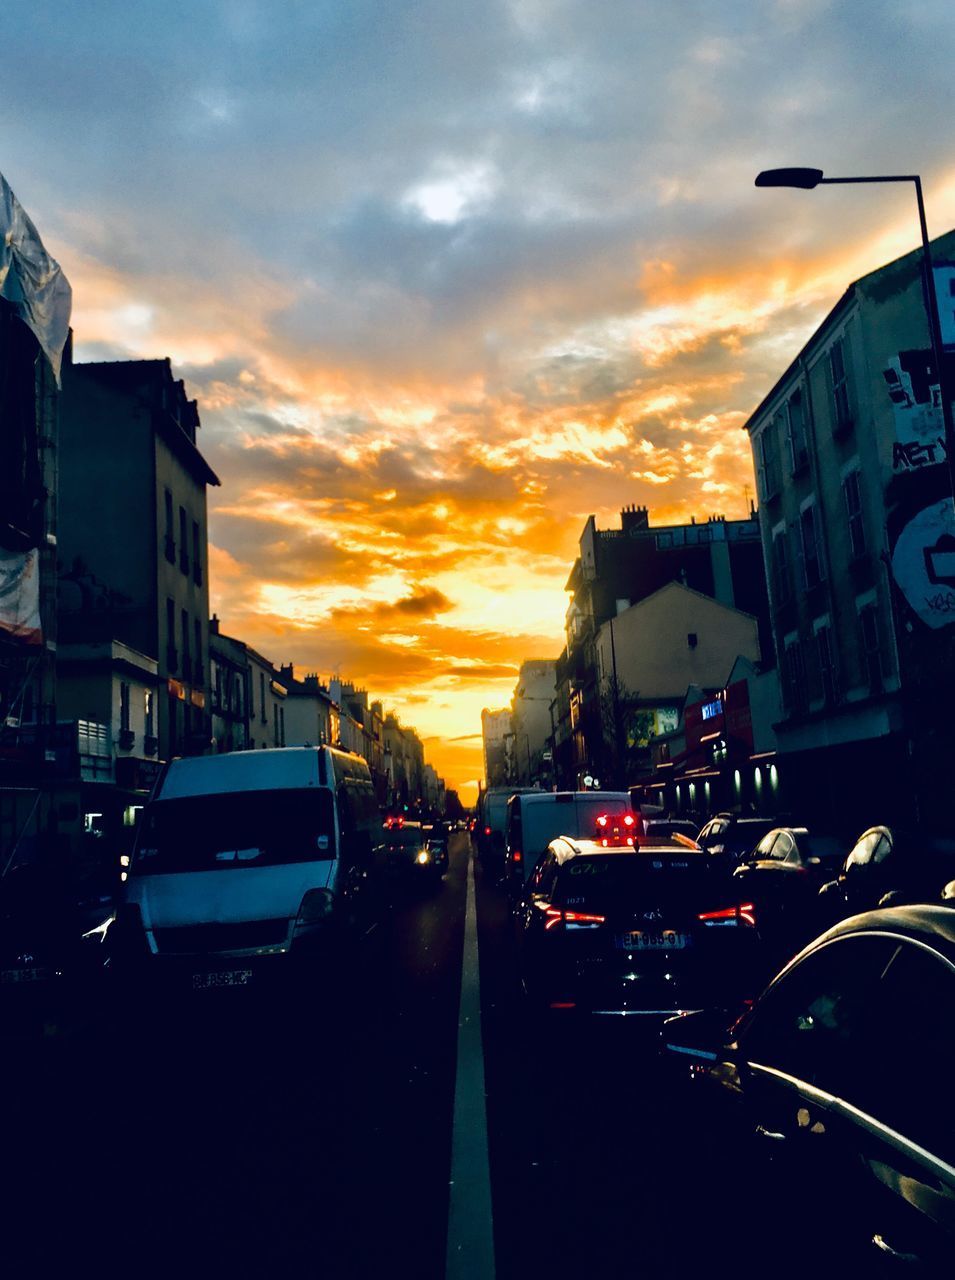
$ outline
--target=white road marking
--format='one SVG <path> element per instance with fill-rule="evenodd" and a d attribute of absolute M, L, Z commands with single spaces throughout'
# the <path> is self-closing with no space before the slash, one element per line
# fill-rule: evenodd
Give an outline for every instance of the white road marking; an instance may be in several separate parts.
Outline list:
<path fill-rule="evenodd" d="M 494 1280 L 493 1224 L 488 1149 L 484 1059 L 482 1033 L 476 902 L 473 857 L 469 850 L 466 889 L 466 913 L 462 968 L 452 1142 L 451 1175 L 446 1262 L 446 1280 Z"/>

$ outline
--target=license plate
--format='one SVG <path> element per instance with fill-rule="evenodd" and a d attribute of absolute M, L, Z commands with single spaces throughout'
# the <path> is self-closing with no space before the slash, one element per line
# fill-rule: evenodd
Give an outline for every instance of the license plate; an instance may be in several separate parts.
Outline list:
<path fill-rule="evenodd" d="M 651 931 L 635 931 L 624 933 L 618 936 L 618 946 L 624 949 L 638 951 L 652 951 L 684 949 L 692 943 L 689 935 L 671 930 Z"/>
<path fill-rule="evenodd" d="M 7 984 L 44 980 L 53 976 L 54 971 L 49 968 L 23 968 L 0 971 L 0 982 Z"/>
<path fill-rule="evenodd" d="M 196 990 L 214 988 L 245 986 L 251 982 L 253 970 L 248 969 L 241 969 L 194 973 L 192 977 L 192 988 Z"/>

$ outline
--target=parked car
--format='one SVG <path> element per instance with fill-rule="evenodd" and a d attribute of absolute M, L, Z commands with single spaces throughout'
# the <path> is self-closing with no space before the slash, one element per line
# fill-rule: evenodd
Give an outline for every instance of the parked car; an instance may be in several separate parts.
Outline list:
<path fill-rule="evenodd" d="M 675 818 L 650 818 L 645 820 L 644 827 L 646 837 L 651 840 L 658 839 L 668 839 L 677 833 L 696 841 L 699 830 L 699 825 L 691 820 Z"/>
<path fill-rule="evenodd" d="M 817 902 L 819 887 L 841 866 L 845 855 L 845 843 L 836 837 L 811 833 L 805 827 L 776 827 L 765 835 L 748 854 L 744 855 L 733 874 L 742 896 L 753 903 L 758 935 L 767 950 L 769 959 L 781 962 L 790 957 L 820 930 Z"/>
<path fill-rule="evenodd" d="M 713 856 L 722 858 L 727 867 L 731 868 L 761 840 L 770 830 L 779 825 L 778 819 L 747 816 L 730 813 L 720 813 L 705 823 L 696 836 L 697 843 Z"/>
<path fill-rule="evenodd" d="M 884 826 L 875 826 L 863 832 L 849 853 L 839 874 L 820 888 L 820 909 L 827 923 L 884 905 L 937 901 L 944 885 L 955 876 L 955 839 L 914 833 Z"/>
<path fill-rule="evenodd" d="M 663 1040 L 675 1067 L 688 1066 L 696 1082 L 687 1095 L 701 1100 L 700 1126 L 722 1137 L 730 1150 L 747 1154 L 748 1167 L 738 1173 L 749 1197 L 747 1244 L 751 1257 L 759 1259 L 756 1231 L 787 1240 L 804 1254 L 793 1263 L 835 1273 L 871 1275 L 879 1260 L 895 1264 L 922 1261 L 930 1274 L 949 1274 L 955 1250 L 955 1125 L 951 1105 L 951 1064 L 955 1055 L 955 913 L 945 906 L 887 908 L 842 922 L 811 943 L 776 978 L 748 1012 L 729 1027 L 712 1013 L 678 1017 L 664 1023 Z M 821 1213 L 817 1232 L 808 1228 L 815 1215 Z"/>
<path fill-rule="evenodd" d="M 508 800 L 505 834 L 505 847 L 510 887 L 519 894 L 527 880 L 552 841 L 560 835 L 585 840 L 608 837 L 616 826 L 626 823 L 628 836 L 635 836 L 636 825 L 627 792 L 576 791 L 517 793 Z"/>
<path fill-rule="evenodd" d="M 651 1016 L 708 1005 L 744 996 L 755 939 L 749 905 L 727 898 L 727 883 L 703 851 L 675 841 L 608 847 L 598 841 L 563 837 L 552 842 L 530 877 L 517 917 L 521 984 L 536 1007 Z"/>
<path fill-rule="evenodd" d="M 381 825 L 368 766 L 361 757 L 323 746 L 238 752 L 173 760 L 166 768 L 142 817 L 123 904 L 110 931 L 115 962 L 134 980 L 157 983 L 174 991 L 202 993 L 228 988 L 291 986 L 293 977 L 320 974 L 330 955 L 336 962 L 376 926 L 382 906 L 378 859 Z"/>

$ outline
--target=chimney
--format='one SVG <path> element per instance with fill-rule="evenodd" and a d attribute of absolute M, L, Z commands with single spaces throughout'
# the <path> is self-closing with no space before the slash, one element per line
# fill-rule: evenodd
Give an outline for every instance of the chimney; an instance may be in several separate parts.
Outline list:
<path fill-rule="evenodd" d="M 210 620 L 209 627 L 210 634 L 216 635 L 220 634 L 220 622 L 216 614 L 214 612 Z"/>
<path fill-rule="evenodd" d="M 649 525 L 648 509 L 644 506 L 626 506 L 621 511 L 621 528 L 623 533 L 627 534 L 636 529 L 648 529 Z"/>

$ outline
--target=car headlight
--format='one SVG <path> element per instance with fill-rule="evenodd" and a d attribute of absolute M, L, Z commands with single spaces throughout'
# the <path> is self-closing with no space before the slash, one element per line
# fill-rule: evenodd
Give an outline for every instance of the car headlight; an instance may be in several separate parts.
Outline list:
<path fill-rule="evenodd" d="M 420 865 L 426 865 L 430 860 L 430 853 L 425 849 L 421 849 L 416 856 L 416 862 Z"/>
<path fill-rule="evenodd" d="M 334 896 L 328 889 L 314 889 L 308 891 L 303 897 L 296 921 L 296 928 L 309 926 L 317 924 L 327 919 L 332 915 L 334 904 Z"/>

